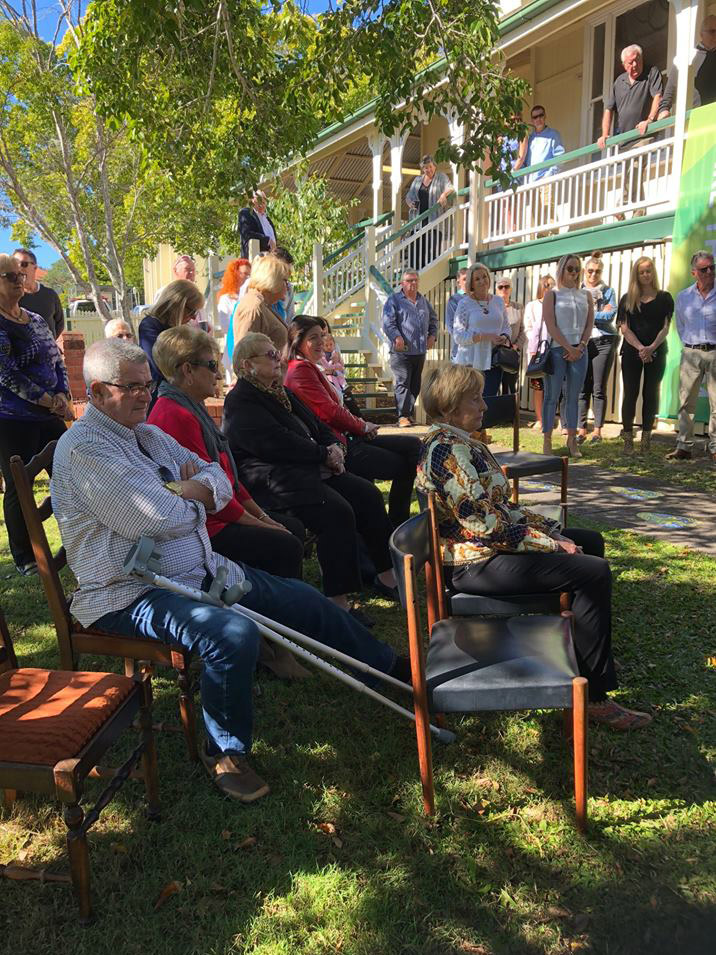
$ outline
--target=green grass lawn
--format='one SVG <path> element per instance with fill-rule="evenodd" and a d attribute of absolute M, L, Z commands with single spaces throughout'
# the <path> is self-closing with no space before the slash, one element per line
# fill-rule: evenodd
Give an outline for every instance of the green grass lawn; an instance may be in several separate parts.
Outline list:
<path fill-rule="evenodd" d="M 584 457 L 579 462 L 571 462 L 570 466 L 594 465 L 651 479 L 659 483 L 701 489 L 716 494 L 716 468 L 709 458 L 699 452 L 691 462 L 666 462 L 665 455 L 676 446 L 674 442 L 653 441 L 649 454 L 642 454 L 639 450 L 639 435 L 637 431 L 636 453 L 628 456 L 623 453 L 623 442 L 621 438 L 604 438 L 600 444 L 592 445 L 588 440 L 581 448 Z M 542 436 L 540 432 L 523 426 L 520 431 L 520 449 L 542 453 Z M 512 428 L 490 428 L 489 432 L 496 444 L 512 449 Z M 556 429 L 553 434 L 553 447 L 556 454 L 567 454 L 566 439 Z"/>
<path fill-rule="evenodd" d="M 450 720 L 459 742 L 433 748 L 439 811 L 433 820 L 423 817 L 412 724 L 319 674 L 294 687 L 259 676 L 255 701 L 255 766 L 271 783 L 272 795 L 249 809 L 222 799 L 200 768 L 189 764 L 180 734 L 161 734 L 158 741 L 163 817 L 156 825 L 145 821 L 140 785 L 128 783 L 89 835 L 97 923 L 80 930 L 70 890 L 58 886 L 0 881 L 0 950 L 15 955 L 139 955 L 339 953 L 343 955 L 490 955 L 589 952 L 613 955 L 713 955 L 716 935 L 716 811 L 715 798 L 716 560 L 616 530 L 605 533 L 615 578 L 615 647 L 623 688 L 618 699 L 653 711 L 653 727 L 629 737 L 595 728 L 590 735 L 590 831 L 582 838 L 573 827 L 571 765 L 558 713 L 499 714 Z M 0 860 L 64 868 L 64 826 L 54 804 L 28 795 L 0 813 Z M 56 644 L 38 579 L 15 576 L 4 544 L 0 562 L 1 599 L 23 664 L 56 665 Z M 365 601 L 380 634 L 404 651 L 406 644 L 402 612 L 378 598 Z M 177 695 L 170 680 L 155 680 L 157 718 L 175 719 Z M 174 881 L 180 889 L 155 911 L 162 888 Z"/>

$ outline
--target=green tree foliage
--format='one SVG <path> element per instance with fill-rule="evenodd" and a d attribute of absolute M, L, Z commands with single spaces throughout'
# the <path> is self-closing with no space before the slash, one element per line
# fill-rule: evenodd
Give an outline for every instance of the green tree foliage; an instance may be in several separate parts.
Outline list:
<path fill-rule="evenodd" d="M 304 286 L 310 285 L 313 248 L 314 241 L 329 247 L 338 247 L 352 235 L 348 220 L 348 211 L 358 200 L 344 203 L 334 198 L 330 193 L 327 181 L 320 177 L 308 175 L 304 164 L 299 168 L 295 176 L 295 188 L 288 188 L 278 185 L 272 189 L 271 216 L 275 224 L 280 243 L 291 251 L 295 261 L 294 274 L 297 285 Z"/>
<path fill-rule="evenodd" d="M 176 193 L 201 202 L 230 194 L 245 196 L 259 179 L 305 152 L 320 129 L 370 97 L 378 96 L 378 121 L 387 133 L 438 112 L 450 115 L 467 130 L 463 145 L 442 144 L 437 156 L 472 165 L 486 157 L 496 170 L 500 160 L 499 136 L 509 129 L 525 132 L 511 117 L 520 112 L 527 88 L 524 81 L 504 74 L 504 64 L 494 50 L 498 34 L 497 4 L 489 0 L 347 0 L 314 19 L 289 0 L 186 0 L 176 5 L 157 0 L 95 0 L 89 10 L 76 62 L 87 89 L 95 96 L 103 113 L 119 122 L 131 122 L 134 133 L 173 182 Z"/>
<path fill-rule="evenodd" d="M 42 280 L 42 283 L 54 289 L 58 294 L 62 302 L 63 306 L 68 306 L 70 298 L 76 295 L 79 291 L 74 278 L 65 262 L 61 259 L 57 259 L 54 263 L 51 264 Z"/>
<path fill-rule="evenodd" d="M 16 236 L 38 234 L 57 250 L 78 287 L 88 290 L 102 314 L 109 315 L 100 293 L 101 284 L 112 284 L 125 314 L 130 306 L 128 287 L 142 278 L 142 255 L 154 249 L 162 234 L 162 199 L 169 186 L 138 140 L 130 138 L 125 124 L 108 125 L 99 114 L 92 95 L 78 95 L 67 52 L 78 46 L 80 25 L 72 20 L 68 9 L 59 20 L 70 24 L 62 41 L 47 43 L 37 35 L 37 19 L 23 17 L 2 1 L 4 19 L 0 20 L 0 86 L 5 92 L 0 102 L 0 205 Z"/>

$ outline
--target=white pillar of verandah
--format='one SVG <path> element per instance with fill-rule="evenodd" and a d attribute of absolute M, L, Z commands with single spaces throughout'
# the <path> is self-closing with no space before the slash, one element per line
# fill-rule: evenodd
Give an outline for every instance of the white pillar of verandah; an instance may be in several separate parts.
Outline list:
<path fill-rule="evenodd" d="M 693 89 L 693 79 L 690 75 L 690 67 L 695 54 L 695 45 L 698 15 L 698 0 L 671 0 L 675 9 L 676 27 L 676 50 L 674 60 L 678 75 L 676 99 L 674 110 L 675 125 L 673 130 L 674 140 L 672 168 L 672 180 L 677 190 L 683 158 L 686 118 L 686 113 L 692 101 Z"/>
<path fill-rule="evenodd" d="M 467 218 L 464 212 L 459 212 L 455 214 L 454 245 L 453 255 L 460 255 L 460 246 L 467 238 Z M 453 116 L 448 117 L 448 126 L 451 145 L 461 146 L 464 140 L 464 126 Z M 451 163 L 453 186 L 456 194 L 454 198 L 456 205 L 461 204 L 464 200 L 456 195 L 461 187 L 461 167 L 455 163 Z"/>
<path fill-rule="evenodd" d="M 369 146 L 371 151 L 372 171 L 372 217 L 374 222 L 382 213 L 383 195 L 383 173 L 382 169 L 383 153 L 385 138 L 382 134 L 376 132 L 369 139 Z"/>
<path fill-rule="evenodd" d="M 402 220 L 401 212 L 402 200 L 402 158 L 407 136 L 396 133 L 390 138 L 391 166 L 391 208 L 393 212 L 393 220 L 392 225 L 394 230 L 400 227 Z"/>

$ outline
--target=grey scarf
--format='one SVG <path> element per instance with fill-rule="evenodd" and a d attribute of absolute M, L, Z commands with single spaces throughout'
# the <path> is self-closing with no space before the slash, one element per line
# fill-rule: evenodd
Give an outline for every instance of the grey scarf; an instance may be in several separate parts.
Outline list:
<path fill-rule="evenodd" d="M 185 409 L 191 412 L 197 419 L 200 425 L 205 446 L 210 459 L 215 462 L 220 463 L 220 452 L 226 453 L 230 462 L 234 480 L 234 491 L 238 490 L 240 483 L 235 461 L 231 452 L 228 440 L 216 426 L 203 404 L 197 402 L 179 388 L 165 380 L 161 382 L 158 392 L 159 397 L 166 397 L 172 400 Z"/>

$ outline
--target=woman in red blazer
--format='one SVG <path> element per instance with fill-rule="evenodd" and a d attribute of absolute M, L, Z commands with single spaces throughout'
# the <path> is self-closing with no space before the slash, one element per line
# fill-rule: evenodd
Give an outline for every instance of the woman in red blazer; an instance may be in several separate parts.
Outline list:
<path fill-rule="evenodd" d="M 416 437 L 379 435 L 377 425 L 355 416 L 344 407 L 322 368 L 321 359 L 323 352 L 323 328 L 316 318 L 300 315 L 289 325 L 287 353 L 288 366 L 285 383 L 322 421 L 332 429 L 346 450 L 346 470 L 370 480 L 390 480 L 389 515 L 395 528 L 409 518 L 410 504 L 421 443 Z"/>
<path fill-rule="evenodd" d="M 167 380 L 162 382 L 158 398 L 147 420 L 160 428 L 202 459 L 219 462 L 234 488 L 234 497 L 221 511 L 207 514 L 207 530 L 214 550 L 226 557 L 278 576 L 300 579 L 303 556 L 304 526 L 296 518 L 281 515 L 281 524 L 260 508 L 240 481 L 227 440 L 213 422 L 204 406 L 205 399 L 213 396 L 217 381 L 222 379 L 219 350 L 212 338 L 200 330 L 184 325 L 158 337 L 153 350 L 154 359 Z"/>

